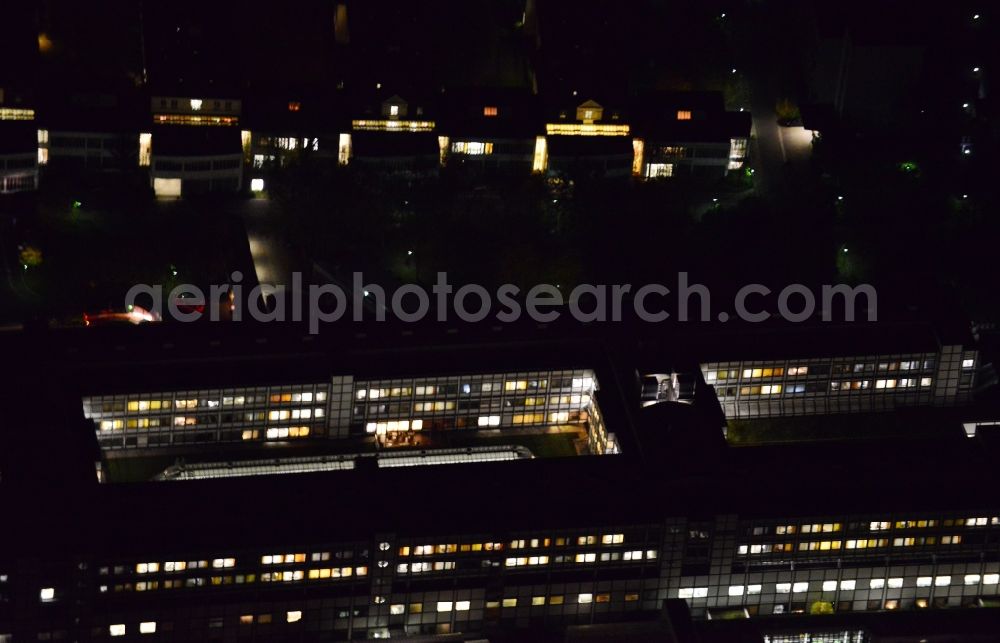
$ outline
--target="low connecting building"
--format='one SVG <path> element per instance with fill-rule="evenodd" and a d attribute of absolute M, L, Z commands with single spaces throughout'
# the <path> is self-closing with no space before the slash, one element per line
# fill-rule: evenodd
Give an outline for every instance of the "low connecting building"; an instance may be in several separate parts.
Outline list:
<path fill-rule="evenodd" d="M 53 99 L 46 102 L 39 115 L 39 123 L 45 126 L 38 130 L 38 162 L 52 172 L 103 171 L 130 171 L 149 164 L 140 157 L 140 132 L 145 130 L 144 108 L 132 97 L 100 92 L 75 92 L 58 101 Z"/>

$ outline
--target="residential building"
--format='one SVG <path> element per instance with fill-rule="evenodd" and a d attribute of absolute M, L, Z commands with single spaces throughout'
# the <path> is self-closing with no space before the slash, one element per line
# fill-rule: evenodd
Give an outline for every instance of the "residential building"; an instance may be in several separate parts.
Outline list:
<path fill-rule="evenodd" d="M 648 179 L 693 175 L 723 176 L 733 171 L 742 169 L 747 158 L 751 124 L 750 112 L 729 112 L 725 110 L 722 93 L 717 92 L 663 92 L 645 95 L 636 105 L 635 160 L 633 175 Z"/>
<path fill-rule="evenodd" d="M 236 192 L 242 185 L 243 147 L 240 129 L 241 100 L 232 98 L 209 98 L 161 96 L 151 98 L 152 126 L 150 133 L 140 133 L 140 165 L 145 159 L 145 145 L 150 145 L 150 181 L 156 195 L 167 198 L 215 192 Z"/>
<path fill-rule="evenodd" d="M 444 140 L 438 131 L 436 122 L 430 118 L 430 100 L 425 98 L 419 102 L 412 102 L 397 94 L 382 98 L 384 93 L 357 97 L 355 101 L 357 117 L 351 121 L 351 130 L 341 134 L 338 144 L 339 159 L 342 164 L 353 163 L 372 171 L 413 176 L 433 174 L 437 172 L 445 149 Z"/>
<path fill-rule="evenodd" d="M 34 190 L 38 187 L 39 137 L 35 120 L 35 111 L 27 93 L 11 87 L 0 87 L 0 193 L 4 194 Z"/>
<path fill-rule="evenodd" d="M 470 89 L 466 90 L 452 90 L 446 93 L 443 102 L 443 116 L 441 120 L 441 131 L 444 136 L 444 155 L 442 161 L 447 167 L 478 171 L 528 174 L 532 171 L 537 140 L 544 134 L 536 98 L 526 91 L 514 90 L 504 91 Z"/>
<path fill-rule="evenodd" d="M 39 115 L 38 150 L 39 163 L 53 170 L 130 170 L 140 167 L 139 148 L 140 131 L 148 131 L 141 118 L 142 110 L 133 96 L 91 91 L 79 91 L 46 101 Z"/>
<path fill-rule="evenodd" d="M 632 128 L 618 108 L 606 108 L 591 98 L 576 104 L 573 108 L 566 107 L 567 101 L 548 111 L 545 125 L 547 156 L 547 168 L 551 173 L 600 177 L 627 177 L 630 173 L 635 155 L 631 136 Z"/>

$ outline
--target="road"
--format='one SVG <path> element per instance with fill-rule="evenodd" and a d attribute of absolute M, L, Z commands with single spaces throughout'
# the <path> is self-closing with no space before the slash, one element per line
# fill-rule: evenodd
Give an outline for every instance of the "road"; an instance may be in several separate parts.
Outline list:
<path fill-rule="evenodd" d="M 272 204 L 265 199 L 252 199 L 241 204 L 238 212 L 244 224 L 258 282 L 262 284 L 283 285 L 292 289 L 292 274 L 295 269 L 293 254 L 290 249 L 283 229 Z"/>
<path fill-rule="evenodd" d="M 793 57 L 796 50 L 792 29 L 797 20 L 795 12 L 761 5 L 747 10 L 742 26 L 736 29 L 734 41 L 742 70 L 749 85 L 754 139 L 750 150 L 759 194 L 774 200 L 783 200 L 794 193 L 807 169 L 811 155 L 811 133 L 800 127 L 785 128 L 778 125 L 775 109 L 778 100 L 786 98 L 796 99 L 799 92 L 795 88 L 801 85 L 798 69 L 799 63 Z"/>
<path fill-rule="evenodd" d="M 779 126 L 773 106 L 777 97 L 762 89 L 753 93 L 759 94 L 751 108 L 753 127 L 754 142 L 751 150 L 752 160 L 759 193 L 777 199 L 786 198 L 796 185 L 797 179 L 807 168 L 812 152 L 812 132 L 800 126 L 786 127 Z"/>

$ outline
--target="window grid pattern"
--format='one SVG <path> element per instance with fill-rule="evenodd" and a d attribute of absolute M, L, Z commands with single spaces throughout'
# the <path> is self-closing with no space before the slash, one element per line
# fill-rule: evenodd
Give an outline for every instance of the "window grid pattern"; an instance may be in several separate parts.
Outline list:
<path fill-rule="evenodd" d="M 727 418 L 744 418 L 888 410 L 905 406 L 958 404 L 969 397 L 974 381 L 975 352 L 962 351 L 961 347 L 945 346 L 940 353 L 917 353 L 792 360 L 717 362 L 701 364 L 701 370 L 706 382 L 714 386 Z"/>
<path fill-rule="evenodd" d="M 325 436 L 328 387 L 324 384 L 293 386 L 242 388 L 84 397 L 83 402 L 84 417 L 94 422 L 102 449 L 154 447 L 193 443 L 238 442 L 259 442 Z"/>
<path fill-rule="evenodd" d="M 676 518 L 657 523 L 593 526 L 551 531 L 411 535 L 378 534 L 369 542 L 339 542 L 316 546 L 286 545 L 251 550 L 204 552 L 199 556 L 147 555 L 141 559 L 107 561 L 88 566 L 92 581 L 75 590 L 54 585 L 56 600 L 68 600 L 70 591 L 91 591 L 106 610 L 97 610 L 107 622 L 94 624 L 106 634 L 109 624 L 124 624 L 127 633 L 136 632 L 140 622 L 157 622 L 157 633 L 220 626 L 247 634 L 257 625 L 308 623 L 311 630 L 373 634 L 403 627 L 410 633 L 439 631 L 450 626 L 464 631 L 543 618 L 552 623 L 612 622 L 658 611 L 664 598 L 687 599 L 696 619 L 744 610 L 749 616 L 836 611 L 912 610 L 968 606 L 998 594 L 1000 570 L 993 533 L 1000 528 L 1000 516 L 984 514 L 975 516 L 853 516 L 743 521 L 731 514 L 695 523 Z M 932 530 L 929 520 L 940 521 L 935 527 L 985 535 L 965 560 L 931 559 L 920 563 L 903 561 L 899 551 L 890 550 L 876 562 L 852 560 L 836 554 L 801 566 L 754 570 L 739 567 L 737 549 L 746 539 L 773 537 L 779 527 L 795 526 L 797 535 L 831 535 L 874 525 L 877 532 Z M 164 608 L 163 591 L 205 596 L 213 614 Z M 145 603 L 130 601 L 127 615 L 114 597 L 152 592 Z M 260 597 L 261 583 L 266 583 L 267 598 Z M 311 600 L 301 601 L 306 587 Z"/>

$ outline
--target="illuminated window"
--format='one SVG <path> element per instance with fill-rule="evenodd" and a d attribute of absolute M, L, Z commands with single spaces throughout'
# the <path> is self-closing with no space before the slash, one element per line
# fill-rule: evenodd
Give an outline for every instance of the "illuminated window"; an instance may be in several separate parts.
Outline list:
<path fill-rule="evenodd" d="M 531 606 L 540 606 L 545 605 L 546 601 L 546 596 L 532 596 Z"/>
<path fill-rule="evenodd" d="M 808 582 L 797 582 L 793 584 L 792 589 L 793 593 L 800 593 L 808 591 Z"/>
<path fill-rule="evenodd" d="M 918 577 L 916 581 L 916 587 L 930 587 L 933 581 L 932 577 L 928 576 Z"/>
<path fill-rule="evenodd" d="M 483 115 L 487 117 L 494 117 L 498 115 L 498 108 L 495 106 L 485 106 L 483 110 Z"/>
<path fill-rule="evenodd" d="M 432 131 L 436 124 L 432 121 L 392 120 L 353 120 L 352 125 L 353 129 L 361 131 L 378 131 L 399 132 L 408 131 L 413 132 L 428 131 Z"/>
<path fill-rule="evenodd" d="M 736 162 L 741 161 L 746 157 L 747 149 L 747 139 L 743 138 L 732 138 L 730 144 L 730 161 Z M 731 167 L 730 169 L 736 169 Z"/>
<path fill-rule="evenodd" d="M 985 574 L 983 577 L 983 584 L 993 585 L 1000 584 L 1000 574 Z"/>
<path fill-rule="evenodd" d="M 302 618 L 302 612 L 298 610 L 288 611 L 286 614 L 286 621 L 289 623 L 299 622 Z"/>
<path fill-rule="evenodd" d="M 646 167 L 646 172 L 645 174 L 646 178 L 665 178 L 673 176 L 674 172 L 674 165 L 665 163 L 649 163 Z"/>
<path fill-rule="evenodd" d="M 389 110 L 389 114 L 394 117 L 399 115 L 399 106 L 397 105 L 390 105 Z"/>
<path fill-rule="evenodd" d="M 760 594 L 762 590 L 762 585 L 758 584 L 752 584 L 747 587 L 747 593 L 751 595 Z"/>
<path fill-rule="evenodd" d="M 469 611 L 471 604 L 471 602 L 467 600 L 463 601 L 457 601 L 455 604 L 455 611 Z"/>
<path fill-rule="evenodd" d="M 547 142 L 544 136 L 537 136 L 536 138 L 533 156 L 532 169 L 533 172 L 545 172 L 547 168 L 547 163 L 548 159 L 547 152 Z"/>
<path fill-rule="evenodd" d="M 855 590 L 856 586 L 856 580 L 843 580 L 840 584 L 840 589 L 843 591 L 851 591 Z"/>
<path fill-rule="evenodd" d="M 949 586 L 951 583 L 951 576 L 936 576 L 934 582 L 935 586 L 940 587 Z"/>
<path fill-rule="evenodd" d="M 835 591 L 837 587 L 837 582 L 834 580 L 823 581 L 822 587 L 822 591 L 826 592 Z"/>
<path fill-rule="evenodd" d="M 124 624 L 113 624 L 109 626 L 109 632 L 110 636 L 114 637 L 121 636 L 125 636 L 126 628 Z"/>
<path fill-rule="evenodd" d="M 588 604 L 593 602 L 593 595 L 590 593 L 580 593 L 578 596 L 578 603 L 583 604 Z"/>
<path fill-rule="evenodd" d="M 140 633 L 145 634 L 151 634 L 156 632 L 156 622 L 153 621 L 149 622 L 140 622 L 139 629 Z"/>
<path fill-rule="evenodd" d="M 979 574 L 967 574 L 964 578 L 964 585 L 976 585 L 980 583 L 981 578 Z"/>
<path fill-rule="evenodd" d="M 54 588 L 42 588 L 40 591 L 40 600 L 43 602 L 49 602 L 54 600 Z"/>
<path fill-rule="evenodd" d="M 728 591 L 728 595 L 732 597 L 742 596 L 744 592 L 745 588 L 741 584 L 736 586 L 729 586 Z"/>
<path fill-rule="evenodd" d="M 451 148 L 452 152 L 457 154 L 476 155 L 489 155 L 493 153 L 493 142 L 465 142 L 457 141 L 452 143 Z"/>
<path fill-rule="evenodd" d="M 691 120 L 692 114 L 690 110 L 678 110 L 676 114 L 677 120 Z"/>
<path fill-rule="evenodd" d="M 293 101 L 288 103 L 288 111 L 295 112 L 296 112 L 300 111 L 301 105 L 299 102 Z"/>
<path fill-rule="evenodd" d="M 156 177 L 153 182 L 154 192 L 156 196 L 161 198 L 168 197 L 180 197 L 182 189 L 182 180 L 179 178 L 164 178 Z"/>
<path fill-rule="evenodd" d="M 975 360 L 973 359 L 963 359 L 962 364 L 962 368 L 973 368 Z"/>
<path fill-rule="evenodd" d="M 192 110 L 197 111 L 201 109 L 203 102 L 201 99 L 190 99 L 190 106 Z"/>
<path fill-rule="evenodd" d="M 550 135 L 596 136 L 627 136 L 630 132 L 630 127 L 626 124 L 617 125 L 609 124 L 579 123 L 548 123 L 546 126 L 546 133 Z"/>
<path fill-rule="evenodd" d="M 148 167 L 151 162 L 151 133 L 139 133 L 139 149 L 138 162 L 140 167 Z"/>
<path fill-rule="evenodd" d="M 0 107 L 0 121 L 7 120 L 33 120 L 35 115 L 34 110 L 32 109 L 12 108 Z"/>
<path fill-rule="evenodd" d="M 340 133 L 338 141 L 338 164 L 343 165 L 347 165 L 350 159 L 352 146 L 351 139 L 351 134 L 347 133 Z"/>
<path fill-rule="evenodd" d="M 438 601 L 436 607 L 436 612 L 448 612 L 452 611 L 453 605 L 452 601 Z"/>

